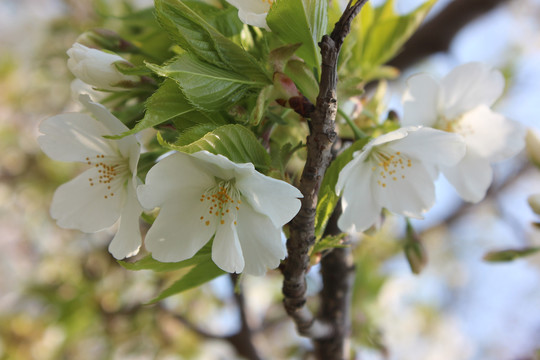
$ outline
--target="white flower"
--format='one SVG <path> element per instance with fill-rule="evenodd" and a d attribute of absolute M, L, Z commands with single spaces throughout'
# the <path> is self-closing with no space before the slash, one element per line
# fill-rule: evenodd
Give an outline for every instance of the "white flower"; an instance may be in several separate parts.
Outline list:
<path fill-rule="evenodd" d="M 69 113 L 53 116 L 43 121 L 38 129 L 44 134 L 37 139 L 42 149 L 51 158 L 58 161 L 79 162 L 88 164 L 90 168 L 69 182 L 60 186 L 54 194 L 51 207 L 51 215 L 61 227 L 80 230 L 84 232 L 95 232 L 108 228 L 121 218 L 118 230 L 108 249 L 115 258 L 120 259 L 137 254 L 141 243 L 141 238 L 138 221 L 142 210 L 136 196 L 136 171 L 140 150 L 140 146 L 133 135 L 119 140 L 105 139 L 103 135 L 117 135 L 129 129 L 102 105 L 92 102 L 87 95 L 81 95 L 80 100 L 92 115 L 77 113 Z"/>
<path fill-rule="evenodd" d="M 461 136 L 429 128 L 410 127 L 399 129 L 381 136 L 369 142 L 362 151 L 355 152 L 351 161 L 341 170 L 336 187 L 336 194 L 342 193 L 343 212 L 337 224 L 343 231 L 355 232 L 364 231 L 374 224 L 379 216 L 383 207 L 397 214 L 420 219 L 423 213 L 433 206 L 435 199 L 434 181 L 438 174 L 437 167 L 441 165 L 451 166 L 460 161 L 465 152 L 465 145 Z"/>
<path fill-rule="evenodd" d="M 238 15 L 241 21 L 246 24 L 266 29 L 266 30 L 270 31 L 269 27 L 267 26 L 266 19 L 267 14 L 270 9 L 272 5 L 274 0 L 225 0 L 229 3 L 238 9 Z"/>
<path fill-rule="evenodd" d="M 128 62 L 118 55 L 108 53 L 95 49 L 89 48 L 76 42 L 67 52 L 69 57 L 67 65 L 71 72 L 78 78 L 88 84 L 99 89 L 110 90 L 118 90 L 118 88 L 129 86 L 140 80 L 138 76 L 129 75 L 125 75 L 118 71 L 114 64 L 119 61 Z"/>
<path fill-rule="evenodd" d="M 193 154 L 176 153 L 163 159 L 148 172 L 145 185 L 138 186 L 139 199 L 144 207 L 149 209 L 160 207 L 160 212 L 146 236 L 145 245 L 155 259 L 164 262 L 176 262 L 190 258 L 213 237 L 212 260 L 222 269 L 228 272 L 244 272 L 255 275 L 263 275 L 268 268 L 276 268 L 286 254 L 286 249 L 281 240 L 281 227 L 292 219 L 299 210 L 301 194 L 299 190 L 285 182 L 268 177 L 257 172 L 251 163 L 237 164 L 223 156 L 204 151 Z"/>
<path fill-rule="evenodd" d="M 507 159 L 518 153 L 524 146 L 524 129 L 517 123 L 509 120 L 489 108 L 501 95 L 504 89 L 504 78 L 500 72 L 480 63 L 469 63 L 457 67 L 439 82 L 426 74 L 421 74 L 411 77 L 408 82 L 408 88 L 404 96 L 404 115 L 403 122 L 404 126 L 419 125 L 430 126 L 443 130 L 458 133 L 464 137 L 467 147 L 466 154 L 460 163 L 455 166 L 441 166 L 441 171 L 464 200 L 476 203 L 483 198 L 492 180 L 492 172 L 491 163 Z"/>

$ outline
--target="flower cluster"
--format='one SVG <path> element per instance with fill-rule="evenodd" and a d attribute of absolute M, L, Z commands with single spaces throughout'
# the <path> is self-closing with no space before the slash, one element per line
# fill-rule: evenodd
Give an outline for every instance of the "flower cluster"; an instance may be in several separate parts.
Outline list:
<path fill-rule="evenodd" d="M 314 17 L 313 24 L 293 24 L 298 34 L 283 34 L 274 20 L 302 7 L 273 6 L 273 0 L 226 0 L 238 10 L 238 18 L 246 24 L 270 30 L 265 19 L 271 9 L 275 32 L 249 30 L 248 26 L 228 28 L 216 18 L 202 19 L 200 15 L 208 4 L 191 7 L 185 2 L 156 1 L 156 13 L 160 24 L 177 43 L 159 44 L 168 53 L 149 57 L 137 44 L 122 40 L 116 33 L 101 31 L 101 44 L 117 44 L 118 51 L 132 51 L 131 64 L 121 56 L 75 43 L 68 53 L 68 67 L 79 81 L 106 95 L 99 96 L 101 103 L 118 105 L 120 116 L 116 117 L 104 106 L 83 95 L 78 98 L 88 112 L 57 115 L 42 121 L 38 140 L 45 154 L 56 160 L 81 162 L 90 168 L 73 180 L 59 187 L 52 200 L 51 215 L 60 226 L 88 232 L 102 231 L 119 221 L 118 230 L 108 249 L 116 259 L 137 255 L 142 244 L 158 262 L 179 262 L 192 258 L 208 244 L 211 260 L 224 272 L 262 275 L 269 269 L 278 267 L 287 254 L 282 238 L 283 228 L 300 211 L 302 192 L 285 180 L 300 178 L 298 168 L 289 164 L 291 157 L 300 162 L 304 157 L 295 153 L 304 144 L 306 128 L 297 117 L 310 115 L 311 111 L 289 112 L 284 104 L 298 98 L 310 110 L 313 106 L 303 92 L 316 93 L 312 88 L 317 81 L 308 65 L 317 60 L 307 41 L 321 37 L 311 31 L 326 31 L 326 22 Z M 492 180 L 492 163 L 513 157 L 524 145 L 522 127 L 490 109 L 503 92 L 504 80 L 499 72 L 479 63 L 469 63 L 456 68 L 440 82 L 425 74 L 411 77 L 403 101 L 404 113 L 401 125 L 390 119 L 367 130 L 374 138 L 353 144 L 359 150 L 326 175 L 334 182 L 323 191 L 332 191 L 333 207 L 322 211 L 329 217 L 341 195 L 343 210 L 337 224 L 342 231 L 364 232 L 376 223 L 383 208 L 406 217 L 420 218 L 435 204 L 435 181 L 442 172 L 466 201 L 477 202 L 483 198 Z M 152 146 L 157 147 L 151 157 L 142 156 L 136 132 L 153 127 L 162 130 Z M 153 222 L 143 241 L 138 223 L 144 208 L 150 214 L 144 218 Z M 364 136 L 353 120 L 347 119 L 356 137 Z M 298 48 L 309 56 L 309 61 L 293 56 Z M 186 36 L 194 29 L 203 29 L 204 37 Z M 266 44 L 260 49 L 244 50 L 252 44 Z M 281 43 L 290 36 L 294 43 Z M 270 66 L 262 66 L 261 61 L 270 61 Z M 308 11 L 327 11 L 323 7 Z M 268 52 L 270 44 L 279 46 Z M 161 66 L 149 62 L 162 60 Z"/>
<path fill-rule="evenodd" d="M 434 181 L 439 172 L 443 173 L 464 200 L 478 203 L 484 196 L 493 178 L 491 163 L 508 159 L 524 148 L 524 129 L 518 124 L 491 110 L 490 106 L 500 97 L 504 88 L 504 80 L 500 72 L 480 63 L 468 63 L 456 68 L 439 83 L 426 73 L 410 77 L 403 99 L 404 112 L 403 125 L 408 126 L 381 136 L 368 143 L 361 152 L 356 152 L 352 161 L 342 169 L 335 191 L 343 195 L 343 213 L 338 224 L 343 231 L 362 231 L 374 224 L 382 208 L 404 216 L 418 218 L 435 203 Z"/>

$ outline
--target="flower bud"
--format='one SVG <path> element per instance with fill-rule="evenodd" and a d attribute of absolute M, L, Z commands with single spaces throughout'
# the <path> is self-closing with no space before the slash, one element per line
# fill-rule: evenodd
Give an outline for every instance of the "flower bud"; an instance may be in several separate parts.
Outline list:
<path fill-rule="evenodd" d="M 120 61 L 128 63 L 125 59 L 117 55 L 108 53 L 98 50 L 89 48 L 76 42 L 67 52 L 69 57 L 67 65 L 71 72 L 78 78 L 88 84 L 96 88 L 107 90 L 114 90 L 120 87 L 132 87 L 135 83 L 140 81 L 139 76 L 125 75 L 117 70 L 115 63 Z"/>
<path fill-rule="evenodd" d="M 536 194 L 534 194 L 529 196 L 528 199 L 528 203 L 531 208 L 536 214 L 540 215 L 540 193 Z"/>
<path fill-rule="evenodd" d="M 528 129 L 525 139 L 526 144 L 526 148 L 527 154 L 531 162 L 536 166 L 540 168 L 540 135 L 537 131 L 532 129 Z"/>
<path fill-rule="evenodd" d="M 428 260 L 427 254 L 425 249 L 420 239 L 409 222 L 407 222 L 406 239 L 405 238 L 404 250 L 407 260 L 410 266 L 411 270 L 414 274 L 419 274 L 427 264 Z"/>
<path fill-rule="evenodd" d="M 116 52 L 139 53 L 139 48 L 130 42 L 124 39 L 117 33 L 111 30 L 105 29 L 97 28 L 85 32 L 78 37 L 76 41 L 78 43 L 91 48 L 101 48 Z"/>

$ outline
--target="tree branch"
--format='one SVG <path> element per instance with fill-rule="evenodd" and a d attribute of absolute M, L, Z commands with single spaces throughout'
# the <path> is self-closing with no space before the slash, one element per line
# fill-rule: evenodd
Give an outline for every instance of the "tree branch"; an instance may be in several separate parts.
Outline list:
<path fill-rule="evenodd" d="M 355 267 L 351 247 L 345 248 L 336 248 L 321 258 L 321 271 L 323 283 L 323 288 L 320 294 L 321 302 L 319 317 L 324 321 L 331 323 L 334 329 L 333 337 L 327 339 L 315 341 L 315 347 L 318 358 L 328 360 L 340 360 L 349 358 L 350 348 L 351 317 L 350 312 L 355 271 Z M 326 228 L 325 235 L 339 235 L 341 232 L 337 225 L 337 221 L 342 212 L 340 201 L 336 207 L 330 219 Z"/>
<path fill-rule="evenodd" d="M 169 314 L 182 324 L 187 328 L 203 338 L 208 339 L 222 340 L 228 342 L 236 351 L 243 358 L 250 360 L 261 360 L 253 343 L 252 338 L 253 333 L 248 323 L 244 297 L 241 292 L 235 292 L 234 297 L 237 307 L 240 319 L 240 328 L 237 332 L 228 335 L 224 334 L 222 335 L 209 332 L 201 328 L 182 315 L 173 313 L 169 311 L 161 305 L 159 307 L 164 313 Z M 236 286 L 238 279 L 238 274 L 230 274 L 231 281 L 233 282 L 233 286 Z"/>
<path fill-rule="evenodd" d="M 438 52 L 444 52 L 448 50 L 452 40 L 459 31 L 471 22 L 486 13 L 508 0 L 454 0 L 443 10 L 424 25 L 408 40 L 404 46 L 404 51 L 389 62 L 389 65 L 402 69 L 406 68 L 420 60 L 428 56 Z"/>
<path fill-rule="evenodd" d="M 315 242 L 314 227 L 314 222 L 319 189 L 325 172 L 331 160 L 331 147 L 336 138 L 334 123 L 337 110 L 337 97 L 336 93 L 337 79 L 337 62 L 341 46 L 350 29 L 351 22 L 368 0 L 351 0 L 330 36 L 325 35 L 319 44 L 322 56 L 321 77 L 315 110 L 311 115 L 311 133 L 307 139 L 307 157 L 305 166 L 301 176 L 299 188 L 303 195 L 301 208 L 299 212 L 290 224 L 290 237 L 287 243 L 288 257 L 282 269 L 284 277 L 283 290 L 285 311 L 295 321 L 299 334 L 316 339 L 330 338 L 334 332 L 334 328 L 327 323 L 316 320 L 311 312 L 306 306 L 306 286 L 305 277 L 309 262 L 309 256 L 308 252 Z"/>

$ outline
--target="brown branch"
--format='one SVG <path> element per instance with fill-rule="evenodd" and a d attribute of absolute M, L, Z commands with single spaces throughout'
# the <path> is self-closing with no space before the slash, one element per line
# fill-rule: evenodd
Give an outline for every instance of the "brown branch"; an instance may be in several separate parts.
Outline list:
<path fill-rule="evenodd" d="M 226 338 L 235 348 L 238 354 L 249 360 L 259 360 L 261 359 L 258 354 L 253 342 L 253 333 L 248 323 L 245 301 L 242 291 L 239 290 L 234 292 L 234 298 L 236 302 L 240 318 L 240 322 L 241 326 L 238 332 Z M 238 280 L 238 274 L 229 274 L 234 287 L 236 287 Z"/>
<path fill-rule="evenodd" d="M 253 332 L 248 323 L 244 297 L 241 292 L 234 292 L 234 299 L 236 303 L 240 319 L 240 329 L 236 332 L 232 334 L 217 334 L 206 331 L 190 321 L 183 315 L 172 313 L 162 306 L 158 307 L 164 312 L 170 315 L 185 326 L 188 329 L 192 331 L 202 338 L 209 339 L 222 340 L 227 342 L 233 346 L 237 353 L 239 355 L 248 360 L 261 360 L 253 343 L 252 339 Z M 230 274 L 231 281 L 233 282 L 233 286 L 236 286 L 238 279 L 238 274 Z"/>
<path fill-rule="evenodd" d="M 310 129 L 311 133 L 307 139 L 307 157 L 303 172 L 301 176 L 299 188 L 303 195 L 302 204 L 299 212 L 290 224 L 290 237 L 287 243 L 288 257 L 282 269 L 284 277 L 283 288 L 285 311 L 295 321 L 299 334 L 316 339 L 324 339 L 332 336 L 334 329 L 328 324 L 317 320 L 306 306 L 306 286 L 305 277 L 309 262 L 309 256 L 308 251 L 315 241 L 314 228 L 314 222 L 319 189 L 325 172 L 331 160 L 331 147 L 336 138 L 334 123 L 337 110 L 337 97 L 336 93 L 337 79 L 337 62 L 341 46 L 350 29 L 351 22 L 367 0 L 351 0 L 330 36 L 325 35 L 319 44 L 322 56 L 321 77 L 318 95 L 315 110 L 311 115 Z"/>
<path fill-rule="evenodd" d="M 351 318 L 350 313 L 355 272 L 354 262 L 351 247 L 345 248 L 336 248 L 321 258 L 321 272 L 323 283 L 323 288 L 320 294 L 321 302 L 321 306 L 318 317 L 324 321 L 331 323 L 334 329 L 333 336 L 327 339 L 315 341 L 315 348 L 318 359 L 337 360 L 348 359 L 350 354 L 350 346 Z M 339 202 L 334 211 L 330 219 L 326 228 L 325 235 L 339 235 L 341 232 L 337 225 L 337 220 L 341 214 L 341 202 Z"/>
<path fill-rule="evenodd" d="M 468 24 L 508 0 L 454 0 L 442 11 L 419 29 L 408 41 L 404 46 L 404 51 L 389 62 L 389 65 L 402 69 L 407 67 L 428 56 L 438 52 L 444 52 L 448 50 L 452 40 L 458 32 Z"/>

